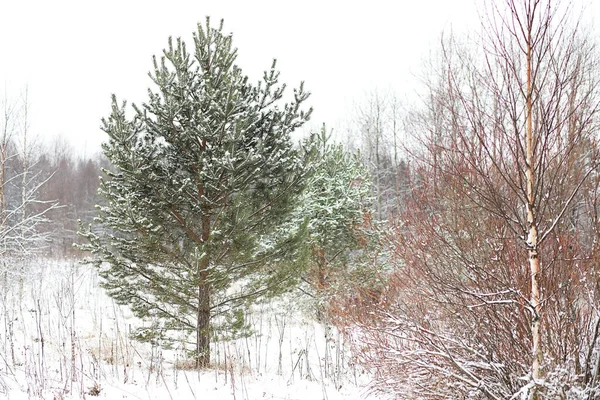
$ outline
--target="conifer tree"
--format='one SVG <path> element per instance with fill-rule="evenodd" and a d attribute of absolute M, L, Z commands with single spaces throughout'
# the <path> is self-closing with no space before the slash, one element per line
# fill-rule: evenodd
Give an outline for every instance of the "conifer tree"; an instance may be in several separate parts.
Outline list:
<path fill-rule="evenodd" d="M 359 152 L 349 152 L 340 144 L 333 144 L 324 127 L 319 134 L 313 135 L 311 139 L 313 160 L 311 164 L 314 170 L 307 182 L 307 186 L 301 197 L 300 205 L 294 213 L 299 219 L 306 218 L 305 242 L 310 248 L 309 272 L 311 285 L 318 293 L 329 285 L 330 276 L 337 275 L 347 262 L 349 253 L 361 247 L 361 242 L 365 240 L 363 226 L 369 223 L 371 198 L 370 191 L 371 179 L 366 167 L 362 162 Z"/>
<path fill-rule="evenodd" d="M 218 28 L 211 27 L 208 17 L 205 26 L 199 25 L 194 37 L 194 50 L 190 53 L 181 39 L 171 40 L 161 59 L 154 58 L 154 70 L 149 74 L 155 86 L 148 91 L 148 101 L 141 106 L 133 105 L 133 119 L 127 117 L 125 101 L 121 105 L 113 95 L 112 112 L 102 125 L 110 140 L 102 148 L 113 166 L 101 183 L 100 192 L 106 200 L 93 224 L 82 233 L 89 241 L 83 248 L 92 252 L 108 292 L 120 303 L 129 304 L 138 316 L 151 318 L 154 322 L 152 329 L 138 332 L 139 339 L 168 339 L 178 332 L 182 341 L 189 340 L 193 343 L 197 367 L 206 367 L 210 360 L 210 340 L 224 327 L 228 333 L 243 326 L 242 305 L 253 299 L 282 289 L 293 276 L 287 268 L 294 238 L 290 235 L 274 235 L 273 230 L 288 214 L 301 190 L 306 172 L 300 151 L 293 146 L 289 134 L 307 121 L 311 113 L 301 108 L 308 95 L 301 84 L 288 103 L 280 104 L 286 85 L 279 85 L 275 61 L 259 83 L 253 85 L 236 64 L 237 51 L 232 45 L 232 36 L 224 33 L 222 20 Z"/>

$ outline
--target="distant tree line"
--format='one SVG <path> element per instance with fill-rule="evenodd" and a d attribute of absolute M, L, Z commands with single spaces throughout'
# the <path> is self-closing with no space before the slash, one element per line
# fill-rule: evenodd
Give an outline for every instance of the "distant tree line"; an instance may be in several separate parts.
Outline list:
<path fill-rule="evenodd" d="M 89 222 L 94 217 L 96 204 L 103 202 L 97 193 L 100 181 L 101 169 L 110 165 L 101 153 L 88 156 L 80 155 L 62 138 L 58 137 L 47 143 L 42 144 L 29 130 L 26 97 L 3 101 L 2 134 L 0 138 L 0 218 L 1 222 L 0 237 L 0 253 L 4 259 L 37 256 L 64 257 L 79 256 L 80 252 L 72 246 L 77 240 L 78 221 Z"/>

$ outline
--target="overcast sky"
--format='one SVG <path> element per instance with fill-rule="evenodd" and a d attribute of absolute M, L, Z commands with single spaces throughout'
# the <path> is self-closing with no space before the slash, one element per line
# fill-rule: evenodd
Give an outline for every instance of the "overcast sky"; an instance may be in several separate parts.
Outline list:
<path fill-rule="evenodd" d="M 134 0 L 74 1 L 58 0 L 50 1 L 0 0 L 0 89 L 11 98 L 17 97 L 28 86 L 30 109 L 30 131 L 45 138 L 61 135 L 73 144 L 79 154 L 95 152 L 106 138 L 99 128 L 101 117 L 109 115 L 111 93 L 122 99 L 138 102 L 144 101 L 146 90 L 151 83 L 146 73 L 152 68 L 151 55 L 161 53 L 170 35 L 190 41 L 197 24 L 209 14 L 215 23 L 224 18 L 226 31 L 233 33 L 234 44 L 239 50 L 238 64 L 252 80 L 258 80 L 273 58 L 277 58 L 282 81 L 294 87 L 303 79 L 311 94 L 310 103 L 315 109 L 311 124 L 316 127 L 324 123 L 342 130 L 354 107 L 371 90 L 391 90 L 401 95 L 414 90 L 421 63 L 437 45 L 442 31 L 477 29 L 477 0 L 395 0 L 344 1 L 322 0 L 286 1 L 248 0 L 142 1 Z M 595 16 L 599 8 L 591 2 L 590 13 Z"/>

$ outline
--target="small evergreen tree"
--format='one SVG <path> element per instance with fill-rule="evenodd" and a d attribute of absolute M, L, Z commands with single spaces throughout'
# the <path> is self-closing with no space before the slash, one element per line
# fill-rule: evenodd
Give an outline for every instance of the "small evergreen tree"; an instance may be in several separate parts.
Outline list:
<path fill-rule="evenodd" d="M 138 316 L 153 318 L 153 329 L 137 332 L 140 339 L 174 338 L 167 333 L 182 332 L 184 340 L 194 333 L 196 367 L 206 367 L 210 360 L 210 340 L 219 328 L 238 329 L 243 326 L 242 306 L 250 300 L 282 289 L 294 275 L 287 270 L 285 261 L 291 252 L 292 235 L 273 236 L 273 230 L 288 214 L 301 190 L 306 173 L 302 156 L 290 141 L 290 133 L 308 120 L 310 112 L 300 108 L 309 95 L 300 84 L 290 102 L 280 106 L 285 85 L 279 85 L 275 62 L 259 83 L 253 85 L 235 64 L 237 50 L 232 47 L 232 37 L 223 33 L 223 23 L 213 29 L 208 18 L 205 27 L 199 24 L 194 39 L 194 53 L 189 53 L 182 39 L 170 40 L 161 60 L 154 59 L 154 70 L 150 75 L 157 89 L 148 91 L 148 102 L 139 107 L 135 106 L 132 120 L 126 117 L 126 104 L 119 105 L 114 96 L 111 116 L 102 123 L 109 140 L 102 148 L 114 167 L 101 182 L 100 192 L 107 200 L 93 224 L 82 233 L 89 241 L 83 248 L 92 252 L 108 292 L 120 303 L 129 304 Z"/>
<path fill-rule="evenodd" d="M 324 126 L 319 134 L 312 135 L 310 142 L 313 172 L 308 180 L 299 205 L 294 214 L 298 220 L 306 220 L 305 237 L 305 245 L 309 247 L 308 267 L 309 276 L 308 280 L 314 292 L 321 294 L 329 285 L 333 276 L 340 276 L 347 266 L 352 251 L 362 248 L 367 238 L 364 226 L 369 224 L 371 216 L 370 208 L 371 198 L 371 181 L 370 176 L 358 152 L 349 152 L 340 144 L 332 144 Z"/>

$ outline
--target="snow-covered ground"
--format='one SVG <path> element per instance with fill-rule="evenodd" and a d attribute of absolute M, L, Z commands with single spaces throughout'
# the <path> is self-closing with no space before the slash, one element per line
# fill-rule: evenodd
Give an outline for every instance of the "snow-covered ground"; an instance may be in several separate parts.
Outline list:
<path fill-rule="evenodd" d="M 18 268 L 9 268 L 0 275 L 0 398 L 13 399 L 198 399 L 296 399 L 325 400 L 366 398 L 368 375 L 353 363 L 342 337 L 333 330 L 327 330 L 307 316 L 294 296 L 258 306 L 249 318 L 255 334 L 247 338 L 213 344 L 212 352 L 215 368 L 199 372 L 187 367 L 190 362 L 176 349 L 165 349 L 158 345 L 143 344 L 130 339 L 129 333 L 143 322 L 132 316 L 127 308 L 116 304 L 99 286 L 99 279 L 94 269 L 73 262 L 40 260 Z"/>

